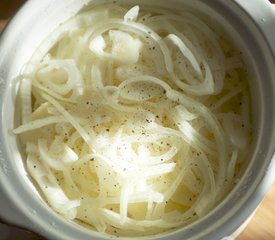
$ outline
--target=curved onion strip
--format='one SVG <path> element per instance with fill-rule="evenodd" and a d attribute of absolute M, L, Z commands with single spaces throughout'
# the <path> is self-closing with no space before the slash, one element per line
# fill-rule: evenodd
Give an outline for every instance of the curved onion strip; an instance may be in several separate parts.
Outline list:
<path fill-rule="evenodd" d="M 227 179 L 228 181 L 232 181 L 232 180 L 234 177 L 235 172 L 236 162 L 238 158 L 238 150 L 234 150 L 236 151 L 233 151 L 230 162 L 229 163 L 227 171 Z"/>
<path fill-rule="evenodd" d="M 71 116 L 69 112 L 60 105 L 56 100 L 49 96 L 45 94 L 42 94 L 43 98 L 50 102 L 69 122 L 73 125 L 80 135 L 88 145 L 90 145 L 92 137 L 89 135 L 87 133 L 80 125 L 78 121 L 72 116 Z"/>
<path fill-rule="evenodd" d="M 169 40 L 179 48 L 181 52 L 184 56 L 189 62 L 193 67 L 197 75 L 201 76 L 202 75 L 201 70 L 199 64 L 194 55 L 183 41 L 179 37 L 174 34 L 170 34 L 164 39 L 168 39 Z"/>
<path fill-rule="evenodd" d="M 31 104 L 31 89 L 32 83 L 30 79 L 23 78 L 20 83 L 20 100 L 22 103 L 21 113 L 22 123 L 25 124 L 29 122 L 30 121 L 32 109 Z"/>
<path fill-rule="evenodd" d="M 215 86 L 215 93 L 216 93 L 220 92 L 223 86 L 223 81 L 225 74 L 225 60 L 224 55 L 222 52 L 220 45 L 217 40 L 218 38 L 214 31 L 210 29 L 208 25 L 206 24 L 200 19 L 193 14 L 188 12 L 185 12 L 180 16 L 174 14 L 170 14 L 162 16 L 161 15 L 160 18 L 164 18 L 164 19 L 168 20 L 172 20 L 186 25 L 186 24 L 190 26 L 189 31 L 193 28 L 197 29 L 202 33 L 204 33 L 206 37 L 207 35 L 208 42 L 210 39 L 211 48 L 213 56 L 210 60 L 216 61 L 211 63 L 213 63 L 212 69 L 216 71 Z M 195 39 L 200 39 L 199 37 L 195 37 Z M 159 18 L 158 16 L 155 18 Z M 216 70 L 219 69 L 218 71 Z"/>
<path fill-rule="evenodd" d="M 80 96 L 83 95 L 84 88 L 81 74 L 80 73 L 73 60 L 46 60 L 47 67 L 43 68 L 38 71 L 39 79 L 42 83 L 42 84 L 53 91 L 57 92 L 62 95 L 67 95 L 71 90 L 76 96 Z M 49 81 L 47 72 L 51 72 L 55 69 L 64 69 L 67 73 L 67 80 L 64 84 L 56 83 L 54 82 L 53 78 Z"/>
<path fill-rule="evenodd" d="M 56 123 L 61 122 L 65 122 L 67 121 L 64 117 L 60 116 L 51 116 L 46 118 L 34 120 L 22 125 L 12 131 L 16 134 L 20 134 L 27 131 L 38 129 L 45 126 Z"/>
<path fill-rule="evenodd" d="M 80 204 L 80 200 L 69 200 L 68 198 L 59 186 L 51 170 L 44 165 L 41 164 L 37 157 L 32 154 L 29 154 L 27 160 L 27 165 L 28 171 L 30 171 L 32 175 L 40 186 L 45 195 L 48 200 L 50 205 L 57 211 L 69 219 L 75 219 L 77 212 L 77 208 Z"/>
<path fill-rule="evenodd" d="M 245 86 L 241 84 L 239 84 L 239 85 L 232 89 L 229 93 L 225 95 L 217 101 L 211 106 L 211 109 L 212 111 L 218 108 L 223 104 L 227 102 L 232 98 L 245 90 L 246 86 Z"/>
<path fill-rule="evenodd" d="M 213 134 L 215 137 L 219 155 L 219 165 L 218 180 L 218 184 L 219 188 L 221 188 L 224 181 L 226 168 L 225 170 L 225 161 L 227 154 L 227 150 L 225 140 L 226 139 L 223 132 L 222 128 L 220 124 L 217 120 L 207 108 L 201 104 L 191 99 L 186 96 L 178 94 L 176 91 L 173 90 L 166 93 L 168 97 L 175 100 L 176 101 L 180 101 L 180 102 L 188 107 L 196 109 L 196 113 L 197 111 L 206 121 L 212 130 Z"/>
<path fill-rule="evenodd" d="M 56 99 L 60 100 L 65 102 L 76 103 L 76 100 L 71 98 L 72 97 L 68 98 L 63 97 L 55 92 L 44 86 L 38 82 L 35 82 L 31 85 L 39 89 L 40 90 L 44 91 L 44 92 L 53 97 Z"/>

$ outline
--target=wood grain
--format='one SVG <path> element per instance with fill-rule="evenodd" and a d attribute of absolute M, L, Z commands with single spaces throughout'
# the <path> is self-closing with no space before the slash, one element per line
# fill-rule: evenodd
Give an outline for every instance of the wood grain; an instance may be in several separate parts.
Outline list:
<path fill-rule="evenodd" d="M 236 240 L 275 240 L 275 182 L 256 211 L 255 215 L 253 217 L 246 228 Z M 0 0 L 0 32 L 5 24 L 8 18 L 14 14 L 14 13 L 23 2 L 26 2 L 23 0 Z M 275 3 L 275 0 L 270 1 Z M 275 32 L 275 27 L 274 30 Z"/>
<path fill-rule="evenodd" d="M 0 33 L 1 31 L 4 27 L 6 23 L 6 20 L 1 20 L 0 18 Z"/>
<path fill-rule="evenodd" d="M 274 240 L 275 238 L 275 184 L 274 182 L 270 190 L 266 195 L 253 217 L 246 228 L 245 229 L 237 239 L 238 240 Z"/>
<path fill-rule="evenodd" d="M 7 19 L 11 17 L 16 11 L 25 1 L 26 0 L 0 0 L 0 19 Z"/>

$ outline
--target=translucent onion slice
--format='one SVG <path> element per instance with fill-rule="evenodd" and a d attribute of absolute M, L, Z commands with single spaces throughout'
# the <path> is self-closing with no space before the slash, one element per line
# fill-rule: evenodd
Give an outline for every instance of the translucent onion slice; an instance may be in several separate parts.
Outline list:
<path fill-rule="evenodd" d="M 77 214 L 77 208 L 80 204 L 80 200 L 69 200 L 63 191 L 59 186 L 57 181 L 50 169 L 49 169 L 38 160 L 37 157 L 32 154 L 29 154 L 27 160 L 27 167 L 30 172 L 35 180 L 39 185 L 44 194 L 52 208 L 57 211 L 65 217 L 69 219 L 74 219 Z"/>
<path fill-rule="evenodd" d="M 124 21 L 136 21 L 138 17 L 139 11 L 139 6 L 135 6 L 129 10 L 124 16 Z"/>
<path fill-rule="evenodd" d="M 121 64 L 127 64 L 125 63 L 133 64 L 137 62 L 139 57 L 139 52 L 142 45 L 142 44 L 139 40 L 134 38 L 130 35 L 129 34 L 122 31 L 114 30 L 110 30 L 109 33 L 109 37 L 112 42 L 112 49 L 111 53 L 105 52 L 104 49 L 106 48 L 106 44 L 104 39 L 101 35 L 92 40 L 90 44 L 90 50 L 99 56 L 112 60 L 113 60 Z"/>

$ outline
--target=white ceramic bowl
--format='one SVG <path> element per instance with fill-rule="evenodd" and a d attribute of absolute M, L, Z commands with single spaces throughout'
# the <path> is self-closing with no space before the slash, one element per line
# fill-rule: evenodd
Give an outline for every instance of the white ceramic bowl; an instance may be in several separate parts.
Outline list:
<path fill-rule="evenodd" d="M 176 240 L 188 239 L 219 240 L 228 237 L 239 228 L 254 211 L 274 180 L 275 172 L 274 156 L 275 146 L 275 32 L 275 8 L 266 0 L 236 0 L 226 1 L 214 0 L 208 1 L 176 0 L 164 1 L 158 0 L 157 4 L 165 4 L 170 8 L 178 8 L 185 4 L 189 5 L 204 14 L 209 15 L 217 21 L 242 51 L 245 57 L 247 66 L 252 76 L 250 84 L 253 98 L 254 141 L 247 168 L 238 184 L 226 199 L 207 216 L 191 225 L 171 233 L 149 239 L 167 239 Z M 15 99 L 16 93 L 15 85 L 19 72 L 23 65 L 30 57 L 38 45 L 54 28 L 81 9 L 88 1 L 92 5 L 96 0 L 69 0 L 63 1 L 49 0 L 45 1 L 29 0 L 8 25 L 0 39 L 0 157 L 0 215 L 2 220 L 34 231 L 49 239 L 105 239 L 103 236 L 65 220 L 50 209 L 39 196 L 28 176 L 25 169 L 17 140 L 12 132 L 16 119 Z M 128 0 L 127 3 L 147 3 L 152 1 L 139 0 Z"/>

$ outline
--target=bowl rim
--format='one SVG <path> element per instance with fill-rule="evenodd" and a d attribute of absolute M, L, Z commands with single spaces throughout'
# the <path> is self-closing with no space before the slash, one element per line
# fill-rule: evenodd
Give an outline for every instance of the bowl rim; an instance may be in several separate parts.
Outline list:
<path fill-rule="evenodd" d="M 18 219 L 7 219 L 8 221 L 24 227 L 34 229 L 43 235 L 47 235 L 50 237 L 60 236 L 55 229 L 65 229 L 69 226 L 74 226 L 64 221 L 61 221 L 59 217 L 52 212 L 48 213 L 47 207 L 40 202 L 39 198 L 35 197 L 30 190 L 21 182 L 16 173 L 9 170 L 11 166 L 8 159 L 13 155 L 8 143 L 5 140 L 11 136 L 5 126 L 9 120 L 5 114 L 7 109 L 3 104 L 7 98 L 11 97 L 12 93 L 7 94 L 10 83 L 3 81 L 0 76 L 0 90 L 1 104 L 0 108 L 1 112 L 0 145 L 0 163 L 1 167 L 0 176 L 0 189 L 6 197 L 11 206 L 16 204 L 17 208 L 13 215 Z M 258 174 L 254 181 L 253 189 L 251 189 L 247 197 L 236 203 L 235 210 L 226 218 L 222 216 L 227 205 L 220 205 L 216 210 L 211 213 L 212 218 L 220 218 L 218 225 L 214 225 L 206 231 L 208 239 L 219 239 L 237 228 L 254 210 L 261 200 L 274 179 L 272 175 L 275 171 L 274 161 L 270 160 L 274 158 L 275 136 L 275 114 L 273 109 L 269 113 L 269 119 L 268 123 L 272 125 L 271 129 L 262 123 L 262 130 L 269 135 L 269 145 L 264 148 L 268 150 L 258 153 L 258 157 L 269 159 L 264 162 L 264 166 Z M 250 14 L 243 5 L 237 9 L 249 19 L 250 27 L 257 32 L 261 41 L 267 44 L 261 49 L 265 53 L 266 63 L 266 67 L 270 70 L 274 63 L 275 47 L 272 47 L 266 34 L 266 30 L 260 21 Z M 35 0 L 30 0 L 18 13 L 13 19 L 2 35 L 0 41 L 0 53 L 6 52 L 3 48 L 7 43 L 8 39 L 15 34 L 15 25 L 20 21 L 22 16 L 27 16 L 30 10 L 34 8 L 37 4 Z M 247 188 L 247 182 L 250 182 L 255 173 L 251 172 L 244 176 L 235 192 L 231 194 L 237 199 L 240 194 Z M 208 5 L 213 5 L 213 9 L 226 7 L 217 0 Z M 5 57 L 0 57 L 0 66 L 5 65 L 10 62 L 6 60 L 7 56 L 2 55 Z M 233 4 L 226 3 L 227 7 L 236 8 L 240 4 L 235 0 Z M 0 72 L 3 76 L 7 76 L 6 70 L 4 71 L 0 68 Z M 267 76 L 275 83 L 275 77 L 272 78 L 270 71 Z M 41 220 L 38 216 L 47 216 L 48 220 Z M 260 0 L 254 0 L 255 5 L 260 4 Z M 264 109 L 267 119 L 267 112 L 270 108 Z M 181 234 L 182 230 L 180 229 L 175 234 Z M 273 97 L 269 106 L 275 102 Z M 275 92 L 274 83 L 271 91 Z M 76 226 L 71 229 L 80 229 Z M 69 235 L 73 236 L 72 231 L 70 231 Z M 242 208 L 242 213 L 237 211 Z M 265 11 L 267 11 L 264 7 L 260 7 Z M 23 199 L 25 204 L 19 201 Z M 45 228 L 45 221 L 48 223 Z M 218 211 L 220 215 L 215 215 Z M 84 235 L 88 237 L 88 232 Z M 221 227 L 230 225 L 230 227 Z M 51 0 L 52 4 L 55 1 Z M 74 1 L 70 0 L 71 4 Z M 15 178 L 18 181 L 14 182 Z M 26 202 L 28 206 L 26 209 Z M 32 221 L 25 221 L 31 219 Z M 200 234 L 206 234 L 205 232 Z"/>

